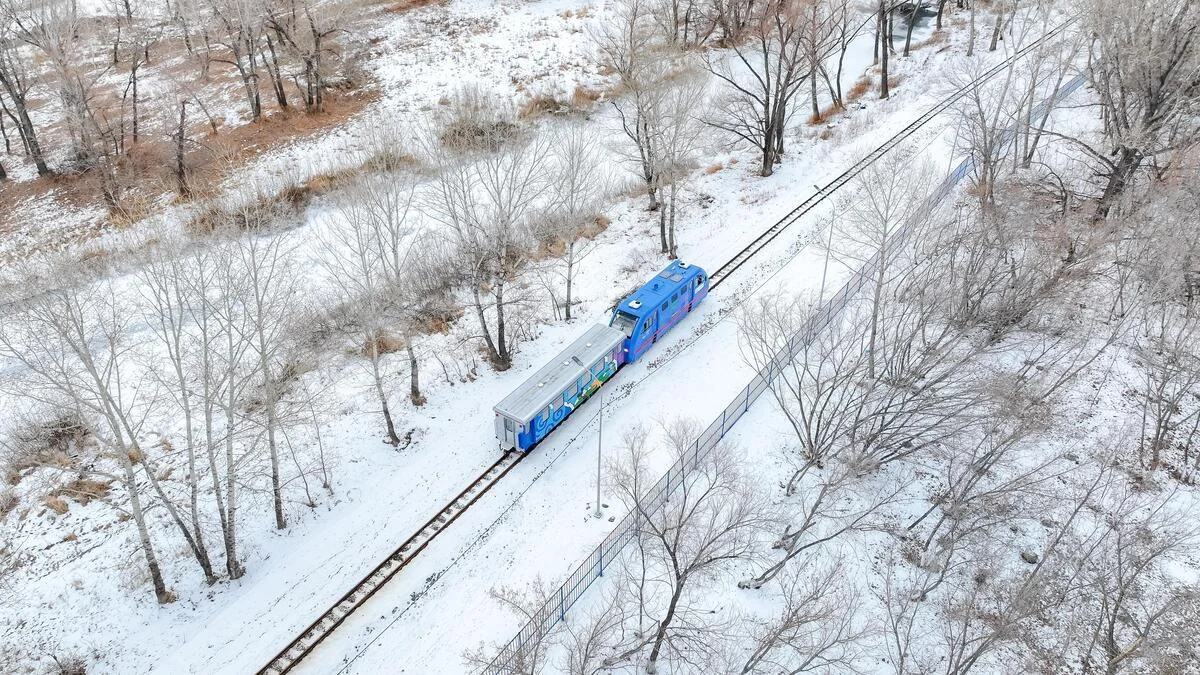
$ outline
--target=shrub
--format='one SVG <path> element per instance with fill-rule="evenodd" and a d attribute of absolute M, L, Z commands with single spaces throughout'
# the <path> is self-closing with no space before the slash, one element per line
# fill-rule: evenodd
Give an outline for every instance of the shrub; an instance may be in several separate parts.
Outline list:
<path fill-rule="evenodd" d="M 494 151 L 516 135 L 517 130 L 512 109 L 497 96 L 483 92 L 478 86 L 464 86 L 456 92 L 443 123 L 439 140 L 444 147 L 455 152 Z"/>
<path fill-rule="evenodd" d="M 104 499 L 110 493 L 110 483 L 82 478 L 78 478 L 55 490 L 51 495 L 57 497 L 67 497 L 80 504 L 85 505 L 96 499 Z"/>
<path fill-rule="evenodd" d="M 44 505 L 59 515 L 65 514 L 69 510 L 69 506 L 66 501 L 56 496 L 48 495 L 41 500 Z"/>
<path fill-rule="evenodd" d="M 405 349 L 406 347 L 404 340 L 385 331 L 378 331 L 374 341 L 376 350 L 378 354 L 387 354 L 397 352 Z M 371 340 L 365 340 L 360 349 L 360 354 L 364 356 L 370 356 L 371 352 Z"/>
<path fill-rule="evenodd" d="M 80 656 L 74 655 L 65 657 L 51 656 L 55 662 L 56 671 L 53 671 L 56 675 L 86 675 L 87 671 L 87 664 L 85 659 Z"/>
<path fill-rule="evenodd" d="M 0 518 L 4 517 L 16 507 L 19 502 L 19 498 L 14 489 L 9 488 L 0 489 Z"/>
<path fill-rule="evenodd" d="M 85 422 L 73 413 L 62 413 L 29 419 L 11 433 L 7 445 L 8 451 L 5 457 L 5 477 L 9 483 L 16 484 L 20 479 L 21 472 L 27 469 L 47 466 L 72 467 L 81 447 L 90 438 L 90 432 Z"/>

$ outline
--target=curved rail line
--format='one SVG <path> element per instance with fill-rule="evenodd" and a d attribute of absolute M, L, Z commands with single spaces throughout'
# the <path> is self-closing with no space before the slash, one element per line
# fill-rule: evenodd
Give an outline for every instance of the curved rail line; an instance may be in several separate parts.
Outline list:
<path fill-rule="evenodd" d="M 357 583 L 287 646 L 258 671 L 258 675 L 283 675 L 289 672 L 330 634 L 423 550 L 447 526 L 455 520 L 529 454 L 509 450 L 504 454 L 384 560 Z"/>
<path fill-rule="evenodd" d="M 940 114 L 946 111 L 974 88 L 998 74 L 1034 49 L 1066 30 L 1076 19 L 1070 19 L 1019 50 L 946 98 L 938 103 L 826 185 L 820 188 L 743 248 L 715 272 L 710 273 L 710 288 L 715 288 L 726 278 L 764 248 L 789 226 L 797 221 L 880 158 L 913 135 L 916 131 Z"/>
<path fill-rule="evenodd" d="M 529 454 L 509 450 L 504 454 L 384 560 L 363 578 L 258 671 L 258 675 L 283 675 L 289 672 L 350 616 L 409 563 L 447 526 L 455 520 Z M 938 115 L 946 111 L 974 87 L 991 78 L 1038 46 L 1063 32 L 1075 20 L 1071 19 L 1060 25 L 990 69 L 931 108 L 837 177 L 814 193 L 759 235 L 719 268 L 710 274 L 710 289 L 716 287 L 775 239 L 789 226 L 801 218 L 864 170 L 868 166 L 893 149 Z"/>

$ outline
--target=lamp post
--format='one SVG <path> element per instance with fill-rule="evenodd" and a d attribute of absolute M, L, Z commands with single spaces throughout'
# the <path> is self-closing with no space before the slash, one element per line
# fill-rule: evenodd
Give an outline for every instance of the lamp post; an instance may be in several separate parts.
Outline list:
<path fill-rule="evenodd" d="M 601 478 L 601 458 L 603 417 L 604 403 L 604 394 L 602 391 L 600 402 L 600 406 L 597 439 L 597 463 L 596 494 L 595 511 L 594 515 L 597 519 L 602 517 L 600 500 Z"/>

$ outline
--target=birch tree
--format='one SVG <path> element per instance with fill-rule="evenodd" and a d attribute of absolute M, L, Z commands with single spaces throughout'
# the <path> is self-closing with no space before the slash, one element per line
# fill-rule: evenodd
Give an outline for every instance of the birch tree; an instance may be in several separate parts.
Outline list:
<path fill-rule="evenodd" d="M 388 399 L 384 375 L 384 346 L 388 338 L 387 324 L 389 311 L 412 300 L 408 295 L 413 267 L 409 264 L 414 234 L 410 216 L 415 186 L 390 177 L 379 179 L 368 179 L 349 192 L 338 205 L 339 218 L 335 219 L 323 241 L 323 260 L 334 279 L 341 301 L 352 307 L 353 321 L 359 326 L 362 345 L 369 362 L 374 389 L 380 404 L 389 443 L 396 447 L 400 444 Z M 405 342 L 411 342 L 410 331 L 405 327 Z"/>
<path fill-rule="evenodd" d="M 477 158 L 474 163 L 450 162 L 445 165 L 428 198 L 431 216 L 445 226 L 459 258 L 459 268 L 472 293 L 472 302 L 489 359 L 498 370 L 506 370 L 512 364 L 514 332 L 511 310 L 524 299 L 510 288 L 519 277 L 531 253 L 533 219 L 548 196 L 550 187 L 545 171 L 548 152 L 547 140 L 538 138 L 525 138 L 508 143 L 501 151 Z M 489 323 L 489 313 L 495 320 Z"/>
<path fill-rule="evenodd" d="M 0 352 L 26 368 L 29 378 L 23 395 L 48 402 L 66 401 L 79 416 L 95 420 L 93 432 L 99 442 L 105 459 L 117 465 L 137 537 L 158 602 L 163 605 L 176 599 L 165 583 L 147 522 L 146 509 L 139 472 L 146 476 L 145 454 L 138 438 L 146 410 L 146 392 L 138 387 L 139 376 L 130 364 L 134 357 L 128 334 L 130 315 L 112 293 L 83 286 L 68 286 L 42 292 L 23 304 L 0 330 Z"/>
<path fill-rule="evenodd" d="M 280 463 L 281 451 L 278 437 L 280 424 L 279 405 L 287 387 L 289 356 L 290 320 L 300 299 L 300 290 L 295 269 L 295 251 L 282 234 L 245 236 L 236 240 L 235 250 L 240 270 L 244 273 L 247 295 L 242 309 L 245 313 L 244 330 L 255 362 L 256 392 L 256 405 L 261 415 L 260 423 L 264 432 L 270 467 L 270 481 L 276 529 L 287 527 L 283 509 L 283 492 Z"/>

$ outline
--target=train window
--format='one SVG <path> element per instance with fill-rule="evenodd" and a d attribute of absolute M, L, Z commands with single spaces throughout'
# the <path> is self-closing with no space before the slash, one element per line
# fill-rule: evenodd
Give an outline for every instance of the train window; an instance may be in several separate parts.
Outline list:
<path fill-rule="evenodd" d="M 672 295 L 671 303 L 673 303 L 677 302 L 678 298 L 678 293 L 676 293 Z"/>
<path fill-rule="evenodd" d="M 699 275 L 697 278 L 697 287 L 701 287 L 705 284 L 704 283 L 705 280 L 703 275 Z"/>
<path fill-rule="evenodd" d="M 622 331 L 628 337 L 632 337 L 632 333 L 637 321 L 637 317 L 626 313 L 618 311 L 614 315 L 613 319 L 610 325 L 615 328 Z"/>
<path fill-rule="evenodd" d="M 506 431 L 510 432 L 510 433 L 514 431 L 514 424 L 511 419 L 505 418 L 504 422 Z"/>
<path fill-rule="evenodd" d="M 664 301 L 664 302 L 661 307 L 662 310 L 665 311 L 668 309 L 668 302 Z"/>

